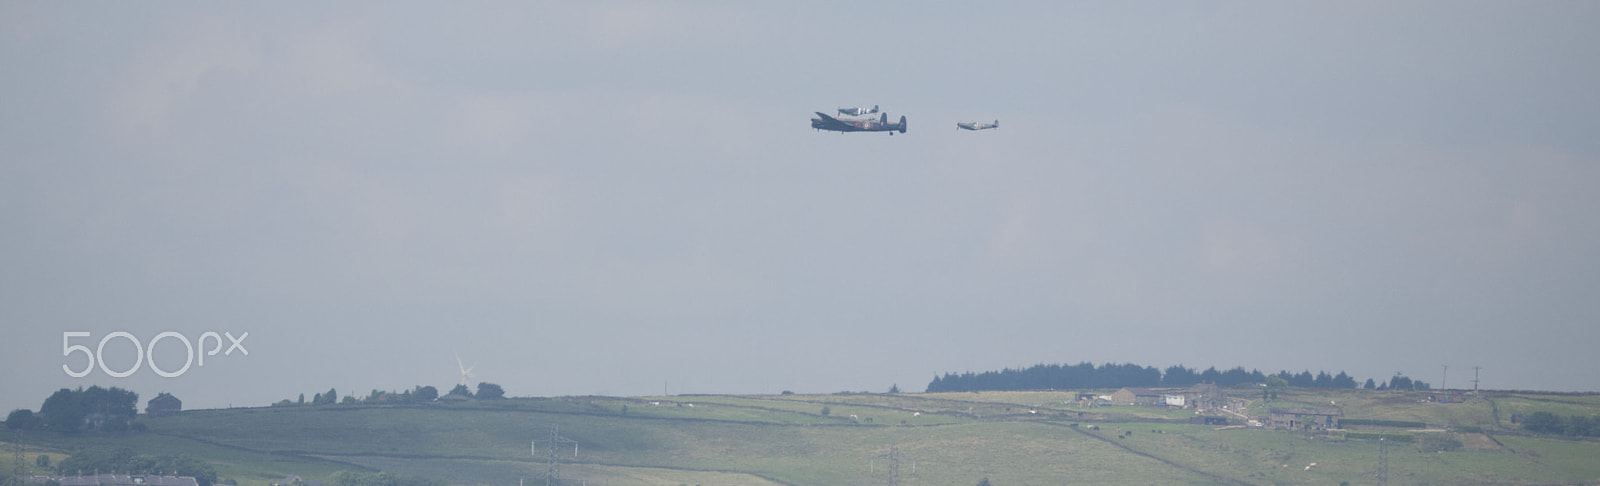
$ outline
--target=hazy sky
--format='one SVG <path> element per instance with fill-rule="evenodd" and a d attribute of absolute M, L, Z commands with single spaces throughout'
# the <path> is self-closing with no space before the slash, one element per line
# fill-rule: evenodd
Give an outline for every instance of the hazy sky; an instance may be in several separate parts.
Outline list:
<path fill-rule="evenodd" d="M 255 406 L 334 388 L 342 395 L 425 384 L 447 389 L 460 379 L 454 354 L 512 395 L 747 393 L 922 390 L 935 374 L 1079 361 L 1348 372 L 1362 380 L 1402 373 L 1437 385 L 1466 388 L 1476 365 L 1486 388 L 1600 391 L 1600 4 L 1593 2 L 1049 2 L 931 6 L 925 2 L 669 2 L 280 4 L 0 2 L 0 408 L 35 408 L 57 388 L 115 384 L 149 397 L 169 390 L 191 407 Z M 163 379 L 145 364 L 126 378 L 68 376 L 102 340 L 120 330 L 148 345 L 160 332 L 248 334 L 244 348 Z M 873 103 L 910 121 L 906 135 L 836 134 L 809 129 L 812 112 Z M 133 343 L 112 337 L 99 354 L 114 373 L 134 365 Z M 169 372 L 185 363 L 182 342 L 166 337 L 148 355 Z M 997 131 L 957 132 L 955 122 L 999 119 Z"/>

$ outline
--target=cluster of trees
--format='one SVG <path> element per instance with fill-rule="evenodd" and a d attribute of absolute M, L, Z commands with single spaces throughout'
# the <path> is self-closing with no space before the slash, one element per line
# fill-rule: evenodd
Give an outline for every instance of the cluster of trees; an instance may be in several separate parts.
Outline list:
<path fill-rule="evenodd" d="M 1291 374 L 1286 371 L 1281 371 L 1274 375 L 1285 381 L 1287 386 L 1309 388 L 1326 388 L 1349 389 L 1356 388 L 1357 384 L 1356 380 L 1342 371 L 1335 375 L 1330 375 L 1324 371 L 1320 371 L 1314 376 L 1307 370 L 1296 374 Z"/>
<path fill-rule="evenodd" d="M 401 392 L 383 391 L 374 389 L 364 400 L 353 395 L 345 395 L 341 401 L 336 389 L 331 389 L 324 393 L 316 393 L 308 404 L 303 393 L 295 400 L 285 399 L 271 405 L 275 407 L 281 407 L 310 405 L 315 406 L 341 404 L 349 405 L 364 404 L 385 404 L 406 403 L 432 401 L 438 397 L 437 389 L 431 386 L 418 386 L 411 390 Z"/>
<path fill-rule="evenodd" d="M 1573 437 L 1600 437 L 1600 416 L 1593 417 L 1578 415 L 1563 418 L 1547 411 L 1541 411 L 1530 414 L 1522 423 L 1523 430 L 1543 434 L 1558 434 Z"/>
<path fill-rule="evenodd" d="M 87 389 L 81 387 L 75 390 L 64 388 L 59 390 L 46 399 L 37 414 L 25 409 L 14 410 L 7 416 L 6 425 L 8 429 L 47 430 L 68 433 L 84 431 L 99 432 L 116 432 L 129 430 L 137 411 L 138 394 L 124 389 L 93 386 Z"/>
<path fill-rule="evenodd" d="M 471 393 L 466 385 L 460 383 L 449 392 L 450 395 L 456 395 L 484 400 L 485 399 L 491 400 L 506 398 L 502 387 L 496 384 L 484 382 L 480 382 L 476 393 Z"/>
<path fill-rule="evenodd" d="M 217 471 L 211 464 L 185 454 L 154 456 L 136 454 L 129 448 L 90 448 L 72 452 L 71 456 L 59 462 L 55 469 L 59 474 L 66 475 L 106 473 L 128 474 L 135 473 L 186 476 L 195 477 L 200 486 L 211 486 L 219 481 Z"/>
<path fill-rule="evenodd" d="M 1225 387 L 1249 383 L 1269 383 L 1269 377 L 1275 377 L 1288 386 L 1315 388 L 1356 388 L 1357 381 L 1342 371 L 1334 375 L 1323 371 L 1314 375 L 1308 371 L 1297 373 L 1281 371 L 1273 375 L 1267 375 L 1258 370 L 1246 371 L 1242 366 L 1220 372 L 1213 366 L 1201 372 L 1178 364 L 1168 368 L 1164 372 L 1154 367 L 1109 363 L 1096 366 L 1091 363 L 1083 362 L 1076 365 L 1042 364 L 1023 369 L 1008 369 L 981 373 L 947 374 L 935 377 L 927 388 L 928 392 L 1000 390 L 1075 389 L 1102 389 L 1128 387 L 1181 387 L 1204 383 L 1210 383 Z"/>
<path fill-rule="evenodd" d="M 1382 383 L 1377 383 L 1373 379 L 1369 378 L 1362 387 L 1366 389 L 1387 390 L 1428 390 L 1432 386 L 1426 382 L 1419 380 L 1415 380 L 1398 373 L 1389 380 Z"/>
<path fill-rule="evenodd" d="M 1174 365 L 1166 369 L 1162 376 L 1162 385 L 1170 387 L 1190 386 L 1201 383 L 1209 383 L 1221 386 L 1231 386 L 1243 383 L 1259 383 L 1265 381 L 1265 377 L 1258 369 L 1247 372 L 1241 366 L 1225 371 L 1218 371 L 1214 366 L 1200 372 L 1180 365 Z"/>
<path fill-rule="evenodd" d="M 326 405 L 341 404 L 348 405 L 365 404 L 369 405 L 386 404 L 403 404 L 429 402 L 440 398 L 438 389 L 432 386 L 419 386 L 400 392 L 372 390 L 366 398 L 358 398 L 353 395 L 346 395 L 341 400 L 336 390 L 331 389 L 324 393 L 315 394 L 308 404 L 303 393 L 295 400 L 285 399 L 271 405 L 275 407 L 282 407 L 312 405 Z M 505 395 L 502 387 L 494 383 L 480 382 L 476 394 L 464 384 L 458 385 L 447 394 L 479 399 L 504 399 Z"/>
<path fill-rule="evenodd" d="M 282 407 L 311 405 L 316 406 L 325 405 L 329 405 L 338 403 L 338 395 L 335 389 L 331 389 L 326 393 L 321 393 L 315 394 L 311 402 L 308 404 L 303 393 L 299 395 L 298 400 L 284 399 L 270 405 L 273 407 Z M 359 403 L 359 400 L 352 396 L 346 396 L 344 404 L 352 404 Z"/>
<path fill-rule="evenodd" d="M 998 390 L 1069 389 L 1137 387 L 1152 387 L 1160 385 L 1162 374 L 1160 369 L 1129 364 L 1104 364 L 1097 367 L 1090 363 L 1084 362 L 1076 365 L 1042 364 L 1024 369 L 1009 369 L 979 373 L 968 372 L 960 375 L 949 373 L 934 378 L 927 388 L 926 392 L 948 392 Z"/>

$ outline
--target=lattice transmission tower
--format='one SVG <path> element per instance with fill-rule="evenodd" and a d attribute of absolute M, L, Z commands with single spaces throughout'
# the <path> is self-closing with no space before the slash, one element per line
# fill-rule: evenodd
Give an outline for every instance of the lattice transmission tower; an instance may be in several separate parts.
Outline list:
<path fill-rule="evenodd" d="M 901 478 L 900 473 L 900 462 L 906 457 L 899 453 L 897 445 L 892 443 L 891 448 L 889 453 L 885 455 L 873 456 L 876 457 L 885 457 L 889 460 L 888 471 L 888 486 L 899 486 Z M 913 458 L 911 471 L 913 476 L 915 476 L 915 461 Z"/>
<path fill-rule="evenodd" d="M 577 441 L 560 436 L 557 425 L 552 425 L 550 437 L 546 440 L 549 444 L 547 459 L 547 486 L 558 486 L 560 482 L 560 476 L 559 471 L 560 465 L 558 449 L 563 444 L 569 443 L 573 445 L 573 453 L 576 458 L 578 451 L 578 445 Z M 531 445 L 534 455 L 537 456 L 538 450 L 536 440 Z"/>
<path fill-rule="evenodd" d="M 22 481 L 25 477 L 26 470 L 25 459 L 25 447 L 22 432 L 19 428 L 14 435 L 14 461 L 15 477 L 18 481 Z"/>

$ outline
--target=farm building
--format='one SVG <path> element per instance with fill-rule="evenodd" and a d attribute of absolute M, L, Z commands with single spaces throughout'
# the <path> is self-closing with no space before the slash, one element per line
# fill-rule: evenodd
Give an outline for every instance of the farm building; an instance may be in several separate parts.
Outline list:
<path fill-rule="evenodd" d="M 1128 387 L 1119 390 L 1111 394 L 1111 400 L 1113 404 L 1124 405 L 1156 405 L 1161 399 L 1163 395 L 1146 388 Z"/>
<path fill-rule="evenodd" d="M 1339 417 L 1342 417 L 1342 411 L 1337 408 L 1299 407 L 1278 408 L 1274 407 L 1269 410 L 1270 416 L 1270 426 L 1277 428 L 1285 428 L 1294 429 L 1311 427 L 1322 428 L 1339 428 Z"/>
<path fill-rule="evenodd" d="M 172 415 L 176 415 L 181 412 L 181 400 L 174 396 L 168 393 L 162 392 L 147 402 L 146 414 L 151 417 L 159 417 Z"/>
<path fill-rule="evenodd" d="M 1209 410 L 1222 408 L 1228 403 L 1226 395 L 1221 387 L 1209 383 L 1195 384 L 1183 392 L 1187 406 L 1200 410 Z"/>

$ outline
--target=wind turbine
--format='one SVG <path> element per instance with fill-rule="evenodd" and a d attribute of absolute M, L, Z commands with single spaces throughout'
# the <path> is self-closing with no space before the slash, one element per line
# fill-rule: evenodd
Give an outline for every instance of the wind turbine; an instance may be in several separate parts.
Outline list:
<path fill-rule="evenodd" d="M 470 381 L 475 377 L 473 370 L 476 366 L 476 362 L 473 366 L 469 367 L 464 364 L 457 353 L 455 356 L 458 363 L 458 367 L 461 374 L 461 384 L 470 387 L 471 385 Z"/>

